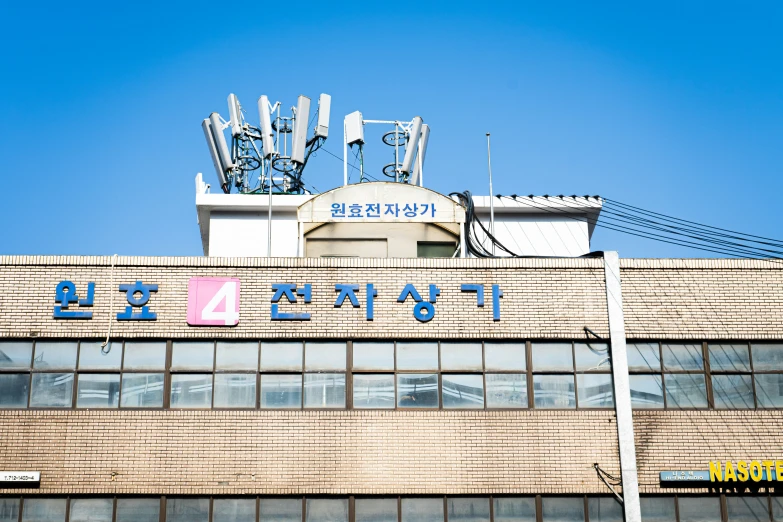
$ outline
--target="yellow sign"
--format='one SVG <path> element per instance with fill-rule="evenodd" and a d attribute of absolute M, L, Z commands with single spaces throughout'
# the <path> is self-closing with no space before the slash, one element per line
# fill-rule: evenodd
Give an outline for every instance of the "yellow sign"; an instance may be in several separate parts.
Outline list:
<path fill-rule="evenodd" d="M 709 470 L 710 482 L 742 482 L 783 481 L 783 460 L 754 460 L 748 461 L 740 460 L 735 463 L 731 461 L 710 461 L 709 466 Z"/>

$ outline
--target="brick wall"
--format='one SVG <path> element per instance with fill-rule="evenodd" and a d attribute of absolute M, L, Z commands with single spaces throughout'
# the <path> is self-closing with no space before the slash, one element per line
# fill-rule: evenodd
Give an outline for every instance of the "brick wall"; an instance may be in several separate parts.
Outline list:
<path fill-rule="evenodd" d="M 453 411 L 423 412 L 399 411 L 133 411 L 31 411 L 13 412 L 0 410 L 0 461 L 5 469 L 33 469 L 43 471 L 40 493 L 261 494 L 420 494 L 582 492 L 604 492 L 591 464 L 596 461 L 613 474 L 619 470 L 613 411 L 558 412 L 509 411 L 487 412 Z"/>
<path fill-rule="evenodd" d="M 669 489 L 662 490 L 659 486 L 659 472 L 669 470 L 708 470 L 710 460 L 758 460 L 781 459 L 783 455 L 783 446 L 780 433 L 783 428 L 783 411 L 755 411 L 741 410 L 733 411 L 634 411 L 634 420 L 640 488 L 641 493 L 679 492 L 696 492 L 693 488 L 679 490 Z"/>
<path fill-rule="evenodd" d="M 612 411 L 381 412 L 251 411 L 0 411 L 0 469 L 41 469 L 44 478 L 39 493 L 262 494 L 345 493 L 607 493 L 591 466 L 595 461 L 612 474 L 618 473 L 616 430 Z M 603 337 L 608 334 L 602 260 L 590 259 L 513 259 L 491 260 L 119 258 L 112 276 L 111 257 L 0 257 L 0 337 L 105 337 L 112 287 L 139 279 L 160 285 L 150 304 L 159 317 L 155 323 L 113 323 L 115 337 L 383 338 L 583 338 L 585 325 Z M 783 269 L 772 262 L 725 260 L 621 260 L 626 325 L 628 338 L 703 339 L 783 339 Z M 779 433 L 783 419 L 780 412 L 665 412 L 635 412 L 641 491 L 657 491 L 657 472 L 667 469 L 702 469 L 710 459 L 780 457 Z M 241 278 L 241 321 L 236 328 L 191 328 L 186 325 L 187 280 L 194 275 Z M 93 320 L 59 322 L 51 318 L 56 284 L 63 279 L 71 279 L 83 293 L 87 281 L 97 281 Z M 312 283 L 314 296 L 311 305 L 281 305 L 285 311 L 308 311 L 314 315 L 310 322 L 282 323 L 268 319 L 272 282 Z M 334 308 L 334 283 L 375 284 L 379 292 L 374 322 L 364 320 L 364 308 Z M 433 321 L 421 324 L 412 317 L 412 304 L 395 302 L 405 283 L 414 283 L 423 294 L 430 283 L 442 289 Z M 459 292 L 460 283 L 499 284 L 503 290 L 501 322 L 493 323 L 491 307 L 476 308 L 475 295 Z M 125 308 L 123 294 L 116 292 L 112 314 Z"/>

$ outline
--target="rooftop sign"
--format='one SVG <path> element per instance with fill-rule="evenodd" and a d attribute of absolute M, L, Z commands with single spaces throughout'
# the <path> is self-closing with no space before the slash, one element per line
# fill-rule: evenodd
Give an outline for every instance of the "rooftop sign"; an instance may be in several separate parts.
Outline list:
<path fill-rule="evenodd" d="M 464 209 L 454 201 L 434 191 L 420 187 L 401 183 L 366 183 L 349 185 L 332 190 L 314 197 L 299 207 L 298 218 L 300 222 L 318 223 L 337 222 L 414 222 L 437 223 L 463 223 L 465 219 Z"/>

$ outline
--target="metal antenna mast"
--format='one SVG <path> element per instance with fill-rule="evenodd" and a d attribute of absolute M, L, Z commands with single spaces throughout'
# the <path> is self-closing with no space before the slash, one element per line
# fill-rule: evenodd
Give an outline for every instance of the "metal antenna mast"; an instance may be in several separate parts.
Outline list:
<path fill-rule="evenodd" d="M 308 122 L 311 102 L 310 98 L 300 95 L 295 107 L 291 107 L 290 115 L 281 114 L 281 102 L 270 103 L 267 96 L 263 95 L 258 100 L 259 125 L 253 125 L 246 120 L 246 112 L 235 95 L 231 93 L 228 97 L 229 121 L 225 120 L 215 112 L 201 123 L 222 190 L 226 193 L 235 192 L 247 194 L 301 194 L 307 192 L 302 177 L 304 169 L 311 155 L 321 147 L 328 137 L 331 97 L 322 93 L 318 99 L 317 120 L 312 136 L 308 139 Z M 230 142 L 225 139 L 224 130 L 230 128 Z"/>
<path fill-rule="evenodd" d="M 364 124 L 379 124 L 390 125 L 394 127 L 382 136 L 382 142 L 393 149 L 393 161 L 382 168 L 382 173 L 396 182 L 406 183 L 423 186 L 422 170 L 429 134 L 429 126 L 423 123 L 422 117 L 417 116 L 408 122 L 397 120 L 365 120 L 359 110 L 345 116 L 344 127 L 344 184 L 348 185 L 348 148 L 358 144 L 358 155 L 360 175 L 359 183 L 364 182 Z"/>
<path fill-rule="evenodd" d="M 490 133 L 486 133 L 487 142 L 488 158 L 489 191 L 490 203 L 490 232 L 494 239 L 495 236 L 494 219 L 494 199 L 492 181 L 491 159 L 490 138 Z M 495 256 L 495 241 L 491 240 L 492 255 Z"/>

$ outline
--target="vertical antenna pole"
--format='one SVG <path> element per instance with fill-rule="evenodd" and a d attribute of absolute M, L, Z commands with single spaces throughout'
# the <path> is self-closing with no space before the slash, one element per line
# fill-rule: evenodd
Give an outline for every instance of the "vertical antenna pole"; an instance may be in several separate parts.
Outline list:
<path fill-rule="evenodd" d="M 399 142 L 398 125 L 395 121 L 395 167 L 394 165 L 395 172 L 395 182 L 399 182 L 399 152 L 398 150 L 399 146 Z"/>
<path fill-rule="evenodd" d="M 347 152 L 348 148 L 347 143 L 347 129 L 344 121 L 344 149 L 343 153 L 344 165 L 344 186 L 347 186 L 348 182 L 348 173 Z"/>
<path fill-rule="evenodd" d="M 272 169 L 270 165 L 269 178 L 269 189 L 268 212 L 268 240 L 267 257 L 271 257 L 272 239 Z"/>
<path fill-rule="evenodd" d="M 488 160 L 489 187 L 490 207 L 490 232 L 494 238 L 495 235 L 494 222 L 494 201 L 492 181 L 491 159 L 490 138 L 490 133 L 486 133 L 487 140 Z M 493 257 L 495 255 L 495 245 L 493 240 L 491 243 L 492 247 L 491 249 Z"/>

